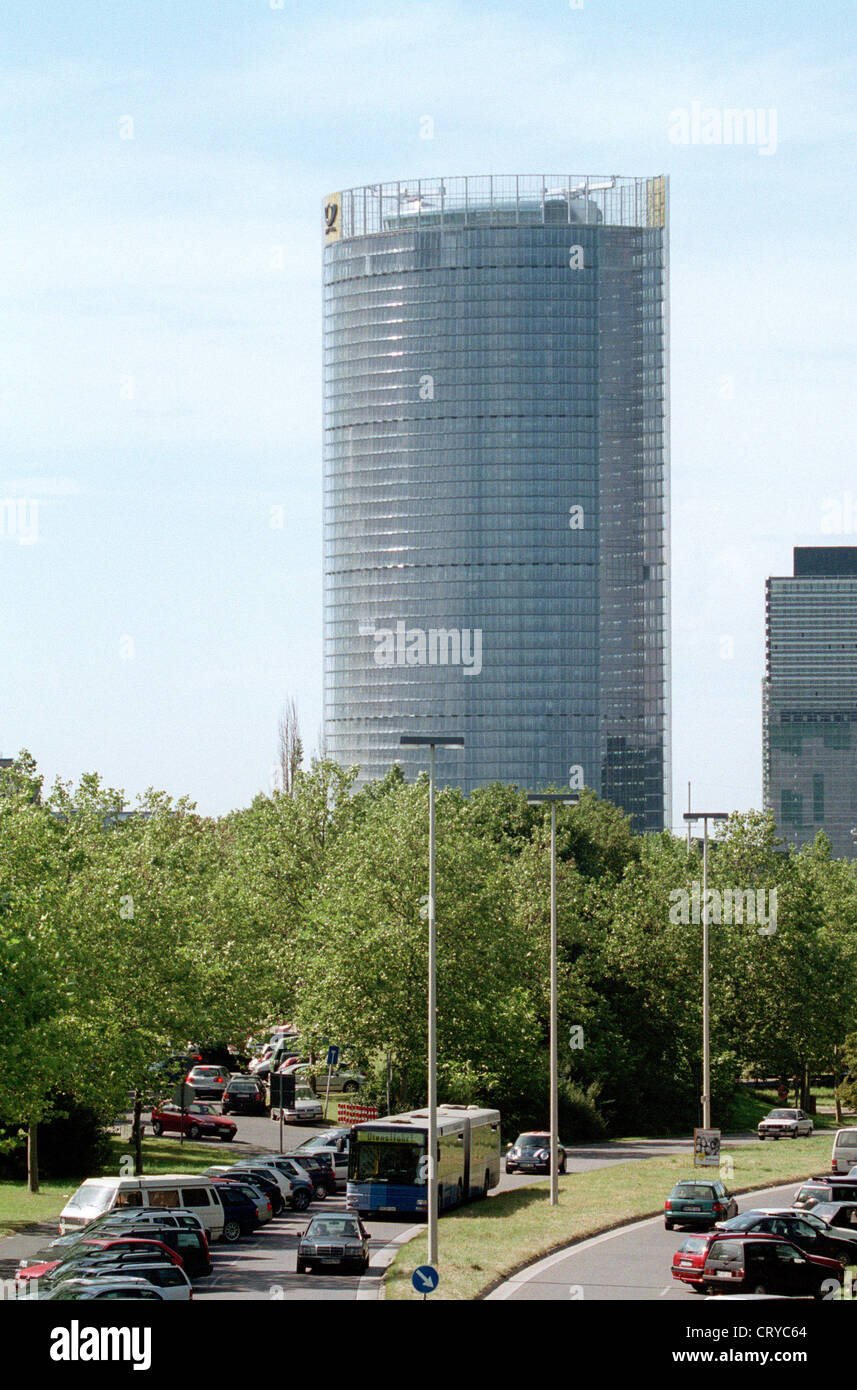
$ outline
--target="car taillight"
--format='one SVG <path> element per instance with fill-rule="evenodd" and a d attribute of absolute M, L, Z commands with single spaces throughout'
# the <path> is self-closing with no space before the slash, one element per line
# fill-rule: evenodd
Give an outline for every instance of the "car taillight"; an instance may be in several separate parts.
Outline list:
<path fill-rule="evenodd" d="M 667 1199 L 665 1203 L 665 1210 L 672 1210 L 672 1203 L 670 1199 Z"/>
<path fill-rule="evenodd" d="M 720 1202 L 714 1202 L 712 1209 L 713 1213 L 718 1214 L 722 1213 L 726 1209 Z"/>

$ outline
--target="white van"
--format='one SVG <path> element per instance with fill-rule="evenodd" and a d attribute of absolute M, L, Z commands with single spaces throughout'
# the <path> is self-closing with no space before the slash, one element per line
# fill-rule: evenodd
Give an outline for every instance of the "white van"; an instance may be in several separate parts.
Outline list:
<path fill-rule="evenodd" d="M 831 1169 L 832 1173 L 848 1174 L 852 1167 L 857 1166 L 857 1128 L 852 1127 L 838 1130 L 834 1139 L 832 1154 Z"/>
<path fill-rule="evenodd" d="M 156 1176 L 96 1178 L 85 1180 L 69 1200 L 61 1212 L 59 1228 L 61 1236 L 80 1229 L 110 1210 L 136 1208 L 155 1209 L 159 1208 L 184 1209 L 200 1220 L 210 1241 L 222 1239 L 224 1224 L 224 1211 L 215 1187 L 209 1176 L 190 1174 L 166 1174 Z"/>

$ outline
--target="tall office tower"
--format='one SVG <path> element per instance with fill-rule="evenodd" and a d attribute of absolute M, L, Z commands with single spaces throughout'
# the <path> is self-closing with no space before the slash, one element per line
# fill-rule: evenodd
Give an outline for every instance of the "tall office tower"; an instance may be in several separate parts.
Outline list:
<path fill-rule="evenodd" d="M 854 773 L 857 744 L 857 547 L 795 547 L 793 576 L 769 578 L 766 585 L 766 676 L 763 687 L 763 758 L 764 806 L 774 812 L 779 834 L 796 847 L 813 839 L 819 828 L 827 832 L 836 857 L 854 857 L 855 847 L 850 831 L 857 823 L 857 780 Z"/>
<path fill-rule="evenodd" d="M 330 195 L 324 205 L 325 405 L 325 730 L 328 752 L 344 765 L 359 764 L 361 782 L 384 775 L 397 759 L 410 779 L 426 764 L 425 750 L 399 748 L 401 734 L 460 735 L 466 747 L 438 751 L 438 779 L 469 790 L 496 780 L 531 788 L 589 786 L 620 805 L 642 831 L 669 824 L 669 670 L 667 181 L 658 178 L 485 176 L 375 185 Z"/>

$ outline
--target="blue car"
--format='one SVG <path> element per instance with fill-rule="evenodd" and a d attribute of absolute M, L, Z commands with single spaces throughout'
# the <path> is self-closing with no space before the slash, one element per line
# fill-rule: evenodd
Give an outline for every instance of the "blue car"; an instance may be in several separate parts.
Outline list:
<path fill-rule="evenodd" d="M 223 1240 L 228 1243 L 233 1243 L 256 1230 L 261 1223 L 256 1204 L 242 1193 L 224 1183 L 216 1183 L 215 1188 L 224 1210 L 224 1219 Z"/>

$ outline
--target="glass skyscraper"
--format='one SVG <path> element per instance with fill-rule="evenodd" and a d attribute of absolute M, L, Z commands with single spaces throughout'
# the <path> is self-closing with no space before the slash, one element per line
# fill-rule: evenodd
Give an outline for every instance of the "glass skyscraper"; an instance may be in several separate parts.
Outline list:
<path fill-rule="evenodd" d="M 795 547 L 793 576 L 771 577 L 766 584 L 766 676 L 763 689 L 763 771 L 765 807 L 773 811 L 779 833 L 795 847 L 808 842 L 821 828 L 829 836 L 835 857 L 854 857 L 855 847 L 850 831 L 857 823 L 857 780 L 854 775 L 857 744 L 857 546 Z"/>
<path fill-rule="evenodd" d="M 398 746 L 401 733 L 464 736 L 463 750 L 438 750 L 438 779 L 470 789 L 497 780 L 535 788 L 590 786 L 622 807 L 640 830 L 669 824 L 668 191 L 665 178 L 485 176 L 374 185 L 329 195 L 324 204 L 325 504 L 325 736 L 328 753 L 344 765 L 359 764 L 361 782 L 384 775 L 397 759 L 409 778 L 425 765 L 425 754 Z"/>

